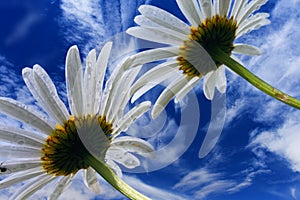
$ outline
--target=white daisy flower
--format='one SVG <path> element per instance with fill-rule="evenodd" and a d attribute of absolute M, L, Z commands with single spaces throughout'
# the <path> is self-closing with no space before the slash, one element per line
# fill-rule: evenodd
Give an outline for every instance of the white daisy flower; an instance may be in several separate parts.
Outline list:
<path fill-rule="evenodd" d="M 268 13 L 254 13 L 268 0 L 213 0 L 176 0 L 180 9 L 188 21 L 187 24 L 175 16 L 157 7 L 149 5 L 143 5 L 139 7 L 140 15 L 135 18 L 135 22 L 140 26 L 128 28 L 127 33 L 136 37 L 147 40 L 164 44 L 171 45 L 170 47 L 159 48 L 142 52 L 132 56 L 135 60 L 133 63 L 137 65 L 164 59 L 169 60 L 155 67 L 143 75 L 132 87 L 132 93 L 134 93 L 133 101 L 138 98 L 151 88 L 164 80 L 171 79 L 172 81 L 166 90 L 163 91 L 153 107 L 152 115 L 155 119 L 171 99 L 175 96 L 177 100 L 182 99 L 203 76 L 204 78 L 204 94 L 209 100 L 213 99 L 215 87 L 223 94 L 226 90 L 225 64 L 217 61 L 214 56 L 216 49 L 223 51 L 228 55 L 235 53 L 250 55 L 260 55 L 259 48 L 245 44 L 235 44 L 234 40 L 250 32 L 270 23 Z M 174 70 L 180 72 L 175 74 Z"/>
<path fill-rule="evenodd" d="M 32 68 L 24 68 L 22 72 L 24 80 L 31 93 L 51 119 L 46 118 L 40 113 L 21 103 L 9 98 L 0 98 L 0 111 L 29 125 L 37 131 L 26 130 L 8 125 L 0 125 L 0 141 L 8 143 L 8 145 L 2 145 L 0 149 L 0 157 L 10 159 L 3 162 L 0 167 L 1 174 L 9 174 L 6 178 L 0 181 L 0 189 L 7 188 L 14 184 L 28 180 L 19 190 L 12 195 L 9 199 L 26 199 L 47 184 L 56 180 L 56 186 L 48 199 L 57 199 L 60 195 L 69 185 L 79 170 L 83 171 L 84 184 L 98 194 L 100 190 L 95 170 L 97 167 L 90 165 L 97 159 L 106 164 L 120 176 L 122 175 L 120 167 L 116 164 L 120 164 L 128 168 L 139 167 L 140 161 L 132 152 L 144 156 L 153 156 L 153 147 L 144 140 L 129 136 L 117 137 L 122 131 L 126 131 L 128 126 L 150 108 L 150 102 L 142 102 L 124 114 L 125 107 L 130 99 L 129 90 L 132 83 L 139 71 L 140 67 L 124 72 L 124 68 L 128 67 L 128 60 L 120 64 L 112 73 L 103 90 L 104 78 L 111 49 L 113 43 L 107 42 L 96 59 L 96 50 L 91 50 L 86 59 L 86 66 L 83 74 L 79 51 L 76 46 L 72 46 L 67 53 L 66 62 L 66 76 L 67 94 L 71 115 L 57 93 L 55 86 L 46 72 L 38 64 Z"/>

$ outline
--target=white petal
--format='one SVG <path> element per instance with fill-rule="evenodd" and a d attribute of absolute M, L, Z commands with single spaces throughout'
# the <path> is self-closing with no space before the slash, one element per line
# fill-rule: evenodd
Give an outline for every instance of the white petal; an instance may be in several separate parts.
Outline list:
<path fill-rule="evenodd" d="M 209 73 L 204 77 L 204 79 L 203 88 L 205 97 L 209 100 L 213 100 L 212 99 L 214 95 L 214 91 L 217 83 L 218 76 L 216 72 L 217 71 L 213 71 Z"/>
<path fill-rule="evenodd" d="M 212 100 L 214 96 L 215 88 L 217 88 L 221 93 L 225 93 L 226 89 L 227 81 L 226 83 L 225 67 L 226 66 L 222 65 L 215 71 L 211 72 L 204 77 L 204 81 L 203 85 L 204 89 L 204 95 L 205 95 L 207 99 Z"/>
<path fill-rule="evenodd" d="M 199 157 L 202 158 L 206 156 L 213 148 L 216 144 L 221 134 L 224 127 L 224 124 L 226 120 L 226 95 L 222 95 L 218 94 L 219 95 L 216 95 L 211 103 L 211 117 L 209 125 L 204 139 L 199 152 Z"/>
<path fill-rule="evenodd" d="M 251 1 L 246 5 L 245 6 L 241 11 L 237 17 L 237 20 L 238 24 L 242 23 L 245 19 L 249 17 L 251 14 L 257 10 L 269 0 L 253 0 Z"/>
<path fill-rule="evenodd" d="M 37 158 L 41 156 L 41 149 L 39 148 L 28 147 L 18 146 L 12 146 L 3 145 L 0 149 L 0 157 L 11 158 Z"/>
<path fill-rule="evenodd" d="M 184 97 L 187 94 L 192 90 L 196 83 L 198 83 L 198 82 L 200 79 L 200 77 L 194 77 L 176 94 L 175 101 L 176 103 L 181 101 Z"/>
<path fill-rule="evenodd" d="M 108 158 L 113 160 L 116 162 L 121 164 L 127 168 L 130 169 L 134 168 L 140 165 L 140 162 L 138 158 L 137 158 L 132 154 L 121 148 L 114 147 L 110 147 L 107 151 L 107 156 Z"/>
<path fill-rule="evenodd" d="M 66 68 L 65 72 L 66 74 L 66 78 L 67 94 L 70 108 L 72 115 L 78 116 L 82 116 L 83 112 L 83 104 L 82 85 L 83 87 L 82 80 L 82 69 L 80 57 L 79 52 L 77 46 L 72 46 L 69 50 L 67 54 L 66 61 Z"/>
<path fill-rule="evenodd" d="M 219 14 L 220 13 L 219 8 L 220 10 L 220 5 L 218 4 L 220 4 L 219 0 L 215 0 L 214 2 L 213 0 L 212 7 L 212 14 L 210 15 L 214 16 Z"/>
<path fill-rule="evenodd" d="M 169 29 L 164 28 L 156 29 L 158 28 L 146 27 L 132 27 L 128 29 L 127 28 L 126 32 L 131 35 L 138 38 L 150 41 L 164 44 L 175 45 L 182 45 L 184 40 L 185 40 L 189 37 L 178 32 L 173 31 Z"/>
<path fill-rule="evenodd" d="M 145 141 L 141 139 L 135 137 L 127 136 L 122 136 L 124 137 L 119 137 L 114 139 L 111 144 L 112 147 L 118 147 L 130 152 L 136 153 L 146 157 L 150 157 L 154 158 L 154 149 L 152 145 Z"/>
<path fill-rule="evenodd" d="M 123 114 L 123 111 L 130 98 L 130 93 L 129 91 L 132 84 L 139 72 L 142 66 L 139 67 L 137 67 L 127 70 L 124 74 L 122 78 L 119 82 L 118 86 L 116 86 L 116 91 L 114 95 L 117 96 L 118 96 L 118 98 L 114 98 L 113 102 L 112 102 L 109 110 L 108 111 L 108 120 L 113 121 L 117 118 L 117 120 L 122 116 L 118 116 Z"/>
<path fill-rule="evenodd" d="M 52 119 L 61 124 L 68 119 L 69 116 L 68 111 L 64 104 L 58 96 L 56 89 L 52 81 L 46 72 L 39 65 L 35 65 L 32 70 L 28 68 L 24 68 L 22 71 L 23 78 L 28 88 L 31 92 L 34 97 Z"/>
<path fill-rule="evenodd" d="M 55 129 L 55 125 L 35 111 L 27 106 L 23 104 L 12 99 L 0 97 L 0 111 L 23 122 L 28 124 L 34 128 L 35 128 L 41 131 L 45 134 L 49 134 Z"/>
<path fill-rule="evenodd" d="M 138 25 L 143 27 L 147 27 L 158 28 L 162 27 L 161 25 L 153 21 L 142 15 L 139 15 L 134 18 L 134 22 Z"/>
<path fill-rule="evenodd" d="M 156 66 L 148 71 L 139 78 L 134 84 L 131 88 L 131 94 L 133 94 L 147 84 L 150 84 L 154 86 L 159 84 L 163 81 L 173 76 L 176 76 L 178 72 L 178 69 L 176 69 L 178 66 L 178 62 L 175 60 L 170 60 L 172 61 L 165 62 Z M 133 103 L 136 100 L 132 100 Z M 139 95 L 143 95 L 143 93 Z"/>
<path fill-rule="evenodd" d="M 94 192 L 98 194 L 100 193 L 100 187 L 97 177 L 97 175 L 94 169 L 90 167 L 85 170 L 83 170 L 84 181 L 85 185 L 89 188 Z"/>
<path fill-rule="evenodd" d="M 67 109 L 64 104 L 58 96 L 55 85 L 54 85 L 52 81 L 46 72 L 39 65 L 35 65 L 33 68 L 34 76 L 36 82 L 37 88 L 38 91 L 41 97 L 45 99 L 45 103 L 47 103 L 49 108 L 52 109 L 53 114 L 60 120 L 56 122 L 60 122 L 61 124 L 69 118 L 69 114 Z"/>
<path fill-rule="evenodd" d="M 109 58 L 112 46 L 112 42 L 107 42 L 102 48 L 97 60 L 96 65 L 96 81 L 95 79 L 96 84 L 96 88 L 94 92 L 95 94 L 94 109 L 94 113 L 97 113 L 99 109 L 101 101 L 100 100 L 100 99 L 102 95 L 103 85 L 105 74 L 107 67 L 107 65 Z"/>
<path fill-rule="evenodd" d="M 128 68 L 128 64 L 129 66 L 131 62 L 131 59 L 128 57 L 126 57 L 121 63 L 117 65 L 117 66 L 113 71 L 106 83 L 105 86 L 101 101 L 99 112 L 100 115 L 106 115 L 111 104 L 111 102 L 115 99 L 113 98 L 118 98 L 114 93 L 117 87 L 116 86 L 123 75 L 125 70 L 123 69 Z"/>
<path fill-rule="evenodd" d="M 240 12 L 243 8 L 244 6 L 247 2 L 248 1 L 234 0 L 234 4 L 232 9 L 231 16 L 229 17 L 233 17 L 236 21 L 236 19 L 238 16 Z"/>
<path fill-rule="evenodd" d="M 143 95 L 154 87 L 158 85 L 155 83 L 149 83 L 141 87 L 133 94 L 131 99 L 131 103 L 133 103 Z"/>
<path fill-rule="evenodd" d="M 1 168 L 5 168 L 8 170 L 5 172 L 1 172 L 1 175 L 6 174 L 8 174 L 23 171 L 30 169 L 37 168 L 37 167 L 41 167 L 41 160 L 40 158 L 37 158 L 33 159 L 17 159 L 5 161 L 1 163 L 0 163 Z"/>
<path fill-rule="evenodd" d="M 170 84 L 160 95 L 157 100 L 151 112 L 152 118 L 154 119 L 163 111 L 166 106 L 177 93 L 188 83 L 188 81 L 190 80 L 183 75 L 177 79 Z"/>
<path fill-rule="evenodd" d="M 57 178 L 58 177 L 48 175 L 47 173 L 36 178 L 37 179 L 33 181 L 26 184 L 16 192 L 14 194 L 12 197 L 9 198 L 12 200 L 22 200 L 27 199 L 37 191 L 43 187 L 50 182 Z"/>
<path fill-rule="evenodd" d="M 161 26 L 169 29 L 174 30 L 183 34 L 186 35 L 190 34 L 190 27 L 185 23 L 173 15 L 157 7 L 149 5 L 141 5 L 139 8 L 140 13 L 144 16 Z"/>
<path fill-rule="evenodd" d="M 261 54 L 260 50 L 257 47 L 245 44 L 235 44 L 234 47 L 233 52 L 236 53 L 248 55 L 252 56 L 259 55 Z"/>
<path fill-rule="evenodd" d="M 130 84 L 130 86 L 128 83 L 128 86 L 127 84 L 128 88 L 126 88 L 126 95 L 124 95 L 124 98 L 121 102 L 120 107 L 119 105 L 119 110 L 118 113 L 120 118 L 122 115 L 123 118 L 123 114 L 125 107 L 128 103 L 131 96 L 130 93 L 130 89 L 134 80 L 133 81 L 133 77 L 131 77 Z M 138 73 L 137 73 L 137 74 L 133 74 L 135 77 L 135 79 L 138 74 Z M 141 67 L 140 69 L 137 70 L 140 71 Z M 119 118 L 117 119 L 118 121 L 119 119 Z M 136 73 L 136 72 L 138 71 L 134 72 Z"/>
<path fill-rule="evenodd" d="M 36 134 L 31 133 L 33 132 L 26 131 L 23 129 L 7 126 L 0 125 L 0 140 L 3 141 L 8 142 L 12 144 L 28 146 L 40 148 L 44 145 L 45 138 L 42 137 Z"/>
<path fill-rule="evenodd" d="M 106 159 L 106 164 L 116 173 L 118 177 L 122 178 L 123 175 L 121 170 L 119 166 L 113 161 L 107 158 Z"/>
<path fill-rule="evenodd" d="M 226 76 L 225 71 L 225 67 L 226 66 L 222 65 L 216 70 L 217 78 L 218 76 L 217 80 L 216 87 L 220 93 L 223 93 L 221 94 L 225 93 L 227 84 Z"/>
<path fill-rule="evenodd" d="M 213 17 L 212 16 L 212 11 L 213 9 L 211 0 L 198 0 L 200 5 L 201 10 L 203 14 L 204 19 L 209 18 Z"/>
<path fill-rule="evenodd" d="M 236 34 L 236 38 L 238 38 L 245 34 L 250 32 L 254 30 L 256 30 L 263 26 L 267 25 L 271 23 L 270 20 L 266 19 L 270 15 L 267 13 L 259 13 L 251 17 L 246 20 L 239 26 Z"/>
<path fill-rule="evenodd" d="M 95 94 L 96 88 L 96 72 L 96 52 L 94 48 L 93 50 L 91 50 L 87 56 L 86 61 L 86 65 L 84 73 L 84 79 L 83 83 L 84 91 L 83 89 L 84 109 L 85 114 L 96 114 L 92 112 L 95 110 L 94 109 Z"/>
<path fill-rule="evenodd" d="M 177 3 L 180 9 L 186 18 L 191 24 L 192 25 L 196 27 L 202 23 L 202 20 L 203 18 L 200 12 L 199 6 L 196 0 L 176 0 Z"/>
<path fill-rule="evenodd" d="M 147 101 L 146 101 L 139 104 L 126 113 L 120 121 L 121 122 L 116 122 L 118 123 L 117 125 L 118 127 L 113 131 L 112 135 L 116 136 L 122 131 L 126 131 L 127 129 L 132 123 L 149 109 L 151 105 L 151 102 Z"/>
<path fill-rule="evenodd" d="M 50 195 L 48 198 L 50 200 L 55 200 L 59 198 L 59 197 L 70 184 L 71 184 L 74 177 L 74 174 L 70 174 L 72 175 L 65 176 L 62 178 L 60 180 L 56 185 L 55 189 L 54 190 Z"/>
<path fill-rule="evenodd" d="M 132 63 L 131 67 L 132 67 L 143 64 L 148 63 L 155 61 L 163 60 L 164 59 L 173 57 L 178 56 L 179 51 L 179 47 L 166 47 L 162 48 L 158 48 L 141 52 L 134 55 L 130 57 L 132 61 Z"/>
<path fill-rule="evenodd" d="M 44 169 L 43 169 L 40 167 L 36 168 L 35 168 L 24 171 L 21 171 L 17 173 L 15 173 L 0 181 L 0 189 L 3 189 L 9 187 L 14 184 L 22 182 L 38 176 L 45 173 Z"/>
<path fill-rule="evenodd" d="M 231 4 L 231 0 L 217 0 L 219 3 L 219 14 L 222 16 L 227 16 L 229 12 L 230 8 L 229 10 Z"/>

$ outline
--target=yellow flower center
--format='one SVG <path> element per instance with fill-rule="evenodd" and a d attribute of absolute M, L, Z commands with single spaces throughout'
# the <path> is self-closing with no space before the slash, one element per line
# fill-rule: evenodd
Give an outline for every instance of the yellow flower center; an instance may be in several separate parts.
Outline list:
<path fill-rule="evenodd" d="M 89 167 L 85 160 L 86 156 L 92 153 L 95 153 L 103 159 L 111 141 L 112 124 L 106 121 L 106 116 L 95 116 L 87 115 L 87 116 L 76 118 L 72 117 L 62 125 L 56 125 L 56 129 L 48 136 L 42 149 L 42 154 L 41 158 L 43 167 L 46 172 L 57 176 L 62 175 L 66 176 L 75 173 L 81 169 L 85 169 Z"/>
<path fill-rule="evenodd" d="M 201 50 L 199 47 L 200 46 L 213 58 L 212 53 L 214 49 L 218 48 L 230 56 L 234 47 L 233 44 L 235 37 L 236 37 L 237 23 L 233 18 L 228 19 L 226 16 L 222 17 L 218 15 L 211 18 L 204 20 L 202 24 L 197 27 L 191 26 L 191 32 L 188 40 L 184 41 L 184 44 L 180 47 L 180 51 L 177 60 L 179 64 L 179 69 L 182 70 L 185 75 L 189 77 L 193 77 L 197 76 L 202 77 L 212 69 L 201 69 L 201 66 L 197 67 L 197 63 L 200 63 L 203 58 Z M 213 60 L 215 65 L 218 67 L 223 64 Z"/>

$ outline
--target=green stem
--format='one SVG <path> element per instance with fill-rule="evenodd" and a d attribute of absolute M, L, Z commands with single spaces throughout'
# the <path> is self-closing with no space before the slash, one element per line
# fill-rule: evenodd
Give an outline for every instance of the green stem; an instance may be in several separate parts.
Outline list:
<path fill-rule="evenodd" d="M 151 200 L 151 199 L 138 192 L 128 185 L 121 179 L 105 164 L 97 159 L 93 156 L 89 154 L 89 156 L 87 156 L 87 161 L 90 166 L 95 170 L 109 183 L 116 189 L 130 199 L 135 200 Z"/>
<path fill-rule="evenodd" d="M 211 51 L 212 53 L 212 57 L 219 62 L 223 63 L 224 64 L 228 67 L 246 80 L 254 86 L 265 93 L 278 100 L 298 109 L 300 109 L 300 100 L 297 99 L 273 87 L 252 73 L 220 49 L 215 49 Z"/>

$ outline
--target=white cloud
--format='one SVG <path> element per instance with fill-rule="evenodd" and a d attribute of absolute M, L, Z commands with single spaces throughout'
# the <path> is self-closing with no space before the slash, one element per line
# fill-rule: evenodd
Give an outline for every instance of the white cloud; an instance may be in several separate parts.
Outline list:
<path fill-rule="evenodd" d="M 206 184 L 210 182 L 213 182 L 221 176 L 221 174 L 217 173 L 211 173 L 206 169 L 203 168 L 190 172 L 185 176 L 176 184 L 174 185 L 174 189 L 183 188 L 184 190 L 188 190 L 194 187 L 196 186 L 194 185 L 201 185 Z"/>
<path fill-rule="evenodd" d="M 293 198 L 294 199 L 296 200 L 297 199 L 296 194 L 296 188 L 292 188 L 290 189 L 291 195 Z"/>
<path fill-rule="evenodd" d="M 208 195 L 212 194 L 216 194 L 225 192 L 231 187 L 235 184 L 234 183 L 230 181 L 222 180 L 217 180 L 205 186 L 200 190 L 195 193 L 195 197 L 198 199 L 203 199 L 207 197 Z"/>
<path fill-rule="evenodd" d="M 88 39 L 90 40 L 86 48 L 86 54 L 89 50 L 93 48 L 103 41 L 103 37 L 105 34 L 105 30 L 103 26 L 103 18 L 101 14 L 101 8 L 97 0 L 87 0 L 89 1 L 81 0 L 80 1 L 74 0 L 70 1 L 68 0 L 63 0 L 61 3 L 61 9 L 63 10 L 63 14 L 62 18 L 60 22 L 63 28 L 65 27 L 63 31 L 65 35 L 67 40 L 78 43 Z"/>
<path fill-rule="evenodd" d="M 189 198 L 179 193 L 175 193 L 176 190 L 169 191 L 149 185 L 138 179 L 134 177 L 125 176 L 124 179 L 128 184 L 133 186 L 136 189 L 142 193 L 153 199 L 158 200 L 164 200 L 168 199 L 177 200 L 185 200 L 189 199 Z"/>
<path fill-rule="evenodd" d="M 10 96 L 15 95 L 14 92 L 19 84 L 20 84 L 22 79 L 21 77 L 17 75 L 15 70 L 13 70 L 14 65 L 10 62 L 4 57 L 0 55 L 0 72 L 1 70 L 0 77 L 0 96 L 6 96 L 6 97 Z"/>
<path fill-rule="evenodd" d="M 299 117 L 298 118 L 287 120 L 280 128 L 273 130 L 268 131 L 264 131 L 259 134 L 252 139 L 251 145 L 255 148 L 259 148 L 259 147 L 267 149 L 267 150 L 276 154 L 286 159 L 290 164 L 291 169 L 297 172 L 300 172 L 300 153 L 299 155 L 300 150 L 299 143 L 300 139 L 299 130 L 300 130 Z"/>
<path fill-rule="evenodd" d="M 182 191 L 186 193 L 188 193 L 193 196 L 197 199 L 203 199 L 210 195 L 210 194 L 215 193 L 213 194 L 224 192 L 234 185 L 234 182 L 233 182 L 229 180 L 222 180 L 222 174 L 220 173 L 213 173 L 209 171 L 210 170 L 204 168 L 200 168 L 200 169 L 193 171 L 188 172 L 178 183 L 174 185 L 173 189 L 176 190 Z"/>
<path fill-rule="evenodd" d="M 37 13 L 35 12 L 29 11 L 29 14 L 24 17 L 14 29 L 10 35 L 6 38 L 5 43 L 8 45 L 10 45 L 19 41 L 20 40 L 24 39 L 30 30 L 32 26 L 41 20 L 41 16 Z"/>
<path fill-rule="evenodd" d="M 251 166 L 245 170 L 240 172 L 237 174 L 232 174 L 230 175 L 225 172 L 213 172 L 218 170 L 207 163 L 206 167 L 200 168 L 193 171 L 188 171 L 178 183 L 173 186 L 173 190 L 180 191 L 186 194 L 188 194 L 195 199 L 209 199 L 209 195 L 227 194 L 239 192 L 241 190 L 252 185 L 254 178 L 258 175 L 264 173 L 268 173 L 268 170 L 263 170 L 258 167 L 258 168 Z"/>
<path fill-rule="evenodd" d="M 43 3 L 37 2 L 23 1 L 18 3 L 18 7 L 22 8 L 23 12 L 21 13 L 25 15 L 17 21 L 16 22 L 15 26 L 10 30 L 9 35 L 4 38 L 3 38 L 6 45 L 11 45 L 17 43 L 21 40 L 24 40 L 29 33 L 30 35 L 30 31 L 32 31 L 32 27 L 37 24 L 41 22 L 44 16 L 44 12 L 47 10 L 40 8 L 44 6 Z"/>
<path fill-rule="evenodd" d="M 264 28 L 263 31 L 256 31 L 243 37 L 244 42 L 258 46 L 263 52 L 261 56 L 253 57 L 240 57 L 243 61 L 245 67 L 261 78 L 275 87 L 295 97 L 300 97 L 300 82 L 299 57 L 300 47 L 296 41 L 300 41 L 300 25 L 299 16 L 300 0 L 295 0 L 287 2 L 283 0 L 279 0 L 270 14 L 272 23 Z M 266 130 L 266 126 L 254 131 L 250 140 L 251 148 L 262 161 L 269 158 L 262 156 L 264 150 L 272 152 L 287 160 L 292 170 L 299 172 L 300 168 L 300 159 L 299 155 L 300 149 L 297 143 L 300 140 L 299 133 L 300 128 L 299 123 L 299 111 L 271 98 L 254 87 L 245 81 L 233 75 L 229 75 L 230 78 L 229 83 L 230 87 L 229 91 L 233 91 L 227 97 L 230 106 L 227 117 L 228 122 L 233 122 L 233 119 L 242 115 L 246 112 L 252 116 L 254 121 L 264 124 L 273 125 L 273 128 Z"/>
<path fill-rule="evenodd" d="M 252 185 L 254 179 L 257 175 L 261 174 L 270 173 L 270 171 L 268 170 L 256 170 L 258 171 L 247 172 L 247 174 L 243 181 L 242 182 L 229 189 L 228 188 L 228 192 L 237 192 L 245 188 L 250 186 L 251 185 Z"/>
<path fill-rule="evenodd" d="M 125 0 L 111 1 L 89 0 L 63 0 L 61 3 L 61 7 L 63 14 L 59 22 L 63 28 L 62 32 L 68 42 L 83 45 L 83 53 L 85 54 L 93 48 L 102 46 L 105 41 L 110 40 L 115 34 L 123 32 L 133 23 L 133 19 L 137 12 L 138 6 L 146 2 L 146 0 L 130 1 Z"/>
<path fill-rule="evenodd" d="M 292 1 L 287 4 L 284 0 L 276 1 L 275 9 L 270 13 L 272 23 L 264 28 L 263 30 L 254 31 L 253 33 L 243 36 L 243 42 L 258 46 L 262 51 L 262 55 L 248 58 L 244 56 L 240 57 L 243 62 L 244 60 L 244 66 L 261 78 L 275 87 L 294 96 L 300 96 L 300 84 L 299 57 L 300 47 L 295 41 L 300 41 L 300 29 L 299 16 L 300 1 L 296 0 Z M 268 121 L 271 117 L 278 116 L 278 109 L 283 110 L 288 109 L 282 103 L 269 97 L 244 80 L 239 78 L 237 79 L 235 75 L 230 75 L 229 85 L 233 88 L 234 93 L 226 96 L 230 98 L 230 102 L 234 102 L 239 97 L 243 98 L 243 105 L 239 104 L 239 98 L 236 103 L 237 114 L 244 111 L 244 107 L 252 109 L 255 113 L 256 110 L 257 120 L 262 121 Z M 254 111 L 253 107 L 260 107 Z"/>

